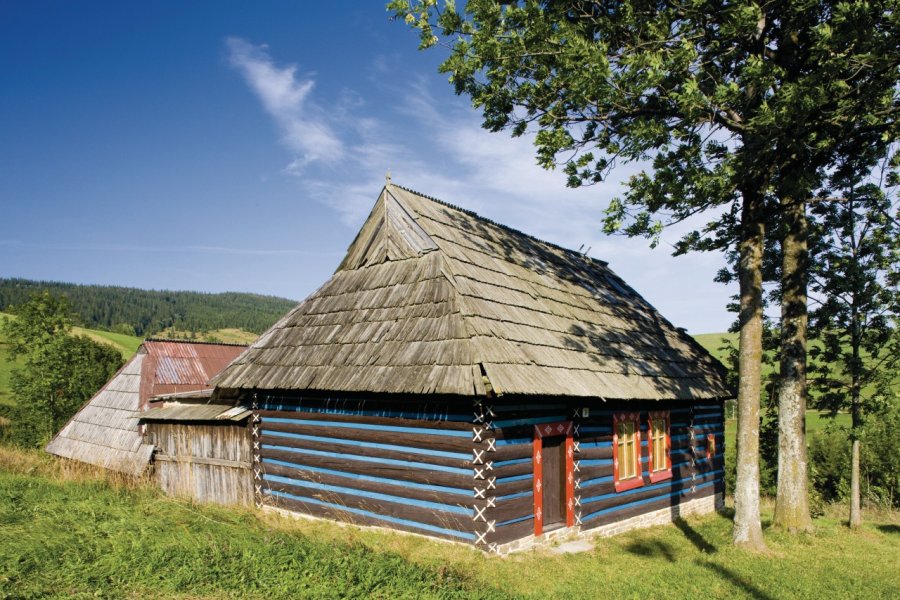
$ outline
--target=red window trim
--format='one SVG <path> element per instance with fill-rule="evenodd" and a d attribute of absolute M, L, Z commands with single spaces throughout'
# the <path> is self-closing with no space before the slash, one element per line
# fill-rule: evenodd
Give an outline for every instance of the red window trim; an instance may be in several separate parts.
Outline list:
<path fill-rule="evenodd" d="M 673 478 L 671 459 L 671 443 L 670 428 L 671 424 L 669 411 L 652 411 L 648 413 L 648 439 L 649 467 L 649 476 L 652 484 L 661 481 Z M 665 421 L 665 464 L 661 470 L 656 470 L 658 466 L 654 464 L 654 455 L 652 445 L 653 441 L 652 437 L 653 425 L 654 419 Z"/>
<path fill-rule="evenodd" d="M 640 413 L 614 413 L 612 448 L 613 446 L 613 471 L 615 492 L 620 492 L 644 486 L 643 477 L 643 469 L 641 461 L 641 443 L 640 420 Z M 620 481 L 619 476 L 618 433 L 618 423 L 632 421 L 634 424 L 635 435 L 636 467 L 636 476 Z"/>
<path fill-rule="evenodd" d="M 566 527 L 573 527 L 575 522 L 574 509 L 574 456 L 573 421 L 561 421 L 548 423 L 534 425 L 533 454 L 533 488 L 534 510 L 534 536 L 542 535 L 543 527 L 543 504 L 542 438 L 565 435 L 565 441 L 566 463 L 565 467 L 566 473 L 565 503 L 566 507 Z"/>
<path fill-rule="evenodd" d="M 708 433 L 706 437 L 706 457 L 712 465 L 712 462 L 715 457 L 717 451 L 716 444 L 716 438 L 714 433 Z"/>

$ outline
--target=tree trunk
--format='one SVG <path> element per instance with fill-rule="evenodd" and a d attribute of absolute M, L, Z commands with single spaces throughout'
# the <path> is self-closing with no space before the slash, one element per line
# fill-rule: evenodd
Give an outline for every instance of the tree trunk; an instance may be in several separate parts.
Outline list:
<path fill-rule="evenodd" d="M 851 470 L 850 493 L 850 507 L 849 528 L 854 529 L 860 528 L 861 523 L 860 473 L 860 444 L 859 433 L 861 426 L 861 412 L 858 387 L 853 383 L 853 398 L 851 408 Z"/>
<path fill-rule="evenodd" d="M 808 501 L 807 452 L 805 429 L 805 415 L 807 403 L 806 359 L 807 355 L 807 272 L 808 264 L 806 202 L 799 196 L 782 197 L 781 204 L 785 227 L 782 245 L 781 353 L 779 399 L 779 442 L 777 488 L 774 525 L 791 532 L 810 531 L 812 527 Z"/>
<path fill-rule="evenodd" d="M 761 527 L 759 500 L 759 440 L 762 342 L 762 263 L 764 236 L 763 203 L 761 193 L 754 189 L 744 192 L 741 221 L 739 277 L 740 290 L 739 387 L 738 391 L 737 466 L 735 489 L 735 509 L 733 540 L 736 546 L 758 551 L 765 550 Z"/>

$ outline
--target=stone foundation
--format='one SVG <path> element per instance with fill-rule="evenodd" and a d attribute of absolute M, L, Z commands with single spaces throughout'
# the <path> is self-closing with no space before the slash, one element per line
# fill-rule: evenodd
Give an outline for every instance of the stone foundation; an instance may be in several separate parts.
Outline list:
<path fill-rule="evenodd" d="M 653 511 L 616 522 L 589 529 L 582 529 L 578 527 L 558 529 L 540 536 L 533 535 L 496 546 L 496 553 L 503 555 L 551 546 L 558 542 L 581 539 L 590 539 L 613 536 L 632 530 L 671 523 L 675 519 L 691 515 L 700 515 L 722 510 L 724 506 L 724 494 L 720 493 L 692 500 L 670 507 Z"/>

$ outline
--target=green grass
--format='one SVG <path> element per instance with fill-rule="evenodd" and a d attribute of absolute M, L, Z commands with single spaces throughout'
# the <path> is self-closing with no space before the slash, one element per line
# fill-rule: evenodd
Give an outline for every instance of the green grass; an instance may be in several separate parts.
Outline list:
<path fill-rule="evenodd" d="M 154 336 L 156 337 L 203 341 L 222 343 L 239 344 L 251 344 L 259 337 L 257 334 L 236 328 L 217 329 L 201 333 L 197 333 L 169 328 L 162 331 Z"/>
<path fill-rule="evenodd" d="M 155 488 L 108 482 L 76 466 L 74 474 L 37 452 L 13 451 L 0 447 L 0 597 L 100 597 L 261 598 L 480 598 L 503 597 L 534 598 L 801 598 L 900 597 L 900 516 L 897 512 L 867 513 L 862 531 L 851 533 L 841 523 L 843 508 L 815 521 L 816 533 L 795 537 L 770 531 L 771 507 L 764 504 L 764 528 L 770 554 L 756 555 L 734 549 L 730 544 L 731 522 L 727 516 L 711 515 L 597 541 L 593 551 L 564 556 L 541 550 L 500 558 L 486 556 L 470 548 L 374 530 L 358 530 L 327 522 L 299 520 L 241 510 L 201 506 L 164 497 Z"/>

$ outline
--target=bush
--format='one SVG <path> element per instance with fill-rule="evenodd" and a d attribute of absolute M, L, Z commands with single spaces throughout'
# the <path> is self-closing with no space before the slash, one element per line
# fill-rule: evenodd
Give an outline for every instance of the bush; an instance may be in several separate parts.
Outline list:
<path fill-rule="evenodd" d="M 863 430 L 860 456 L 861 496 L 863 501 L 883 506 L 900 507 L 900 438 L 896 435 L 900 427 L 900 407 L 895 403 L 886 412 L 870 416 Z M 851 444 L 847 428 L 827 428 L 811 437 L 809 450 L 810 472 L 813 488 L 827 501 L 841 501 L 849 497 L 851 468 Z"/>

